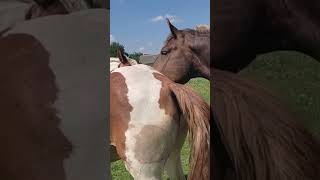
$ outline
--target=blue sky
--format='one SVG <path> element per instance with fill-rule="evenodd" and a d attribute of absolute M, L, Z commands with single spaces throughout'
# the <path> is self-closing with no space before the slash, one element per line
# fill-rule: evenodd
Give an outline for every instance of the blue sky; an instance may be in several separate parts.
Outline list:
<path fill-rule="evenodd" d="M 130 53 L 135 52 L 140 52 L 150 54 L 158 54 L 163 43 L 169 33 L 168 27 L 165 20 L 167 16 L 178 29 L 193 28 L 199 24 L 210 24 L 210 0 L 110 0 L 110 32 L 111 30 L 110 40 L 118 42 L 125 46 L 126 51 Z"/>

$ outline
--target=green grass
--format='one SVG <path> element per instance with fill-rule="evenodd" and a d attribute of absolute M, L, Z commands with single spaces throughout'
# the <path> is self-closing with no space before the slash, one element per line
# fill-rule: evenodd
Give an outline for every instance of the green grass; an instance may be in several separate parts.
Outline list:
<path fill-rule="evenodd" d="M 320 63 L 309 57 L 303 54 L 294 52 L 287 52 L 283 51 L 283 52 L 270 53 L 259 57 L 247 68 L 240 74 L 246 77 L 257 81 L 263 84 L 270 89 L 291 106 L 303 119 L 305 123 L 314 134 L 320 135 Z"/>
<path fill-rule="evenodd" d="M 188 82 L 189 87 L 190 86 L 197 92 L 209 103 L 210 101 L 210 83 L 209 81 L 202 78 L 195 78 Z M 115 180 L 131 180 L 133 179 L 127 171 L 122 161 L 118 161 L 111 164 L 111 169 L 112 179 Z M 183 169 L 186 175 L 189 171 L 188 163 L 189 161 L 189 156 L 190 146 L 188 142 L 188 140 L 186 140 L 181 152 L 181 156 L 183 167 Z M 167 179 L 167 176 L 165 174 L 164 179 Z"/>

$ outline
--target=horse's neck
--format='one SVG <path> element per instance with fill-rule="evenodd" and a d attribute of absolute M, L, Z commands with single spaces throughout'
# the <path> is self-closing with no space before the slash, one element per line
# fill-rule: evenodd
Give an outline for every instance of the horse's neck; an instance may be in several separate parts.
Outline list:
<path fill-rule="evenodd" d="M 197 57 L 198 57 L 199 61 L 200 61 L 199 64 L 197 71 L 198 71 L 201 77 L 208 79 L 210 78 L 210 46 L 203 46 L 203 47 Z"/>

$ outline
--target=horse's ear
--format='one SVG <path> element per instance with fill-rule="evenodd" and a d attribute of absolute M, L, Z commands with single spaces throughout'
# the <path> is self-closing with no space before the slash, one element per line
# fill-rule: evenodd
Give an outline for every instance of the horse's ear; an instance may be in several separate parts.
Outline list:
<path fill-rule="evenodd" d="M 119 48 L 117 52 L 118 56 L 118 58 L 119 58 L 121 63 L 123 64 L 127 64 L 128 62 L 128 60 L 121 49 Z"/>
<path fill-rule="evenodd" d="M 177 35 L 178 29 L 173 25 L 172 24 L 168 18 L 166 19 L 167 21 L 167 23 L 171 32 L 171 33 L 175 39 L 176 37 L 177 39 Z"/>

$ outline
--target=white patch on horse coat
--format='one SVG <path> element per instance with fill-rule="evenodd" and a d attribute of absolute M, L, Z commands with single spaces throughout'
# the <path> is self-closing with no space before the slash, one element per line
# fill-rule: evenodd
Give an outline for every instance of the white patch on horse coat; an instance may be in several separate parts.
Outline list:
<path fill-rule="evenodd" d="M 126 138 L 126 153 L 125 153 L 127 162 L 126 166 L 136 179 L 152 179 L 152 175 L 157 175 L 161 177 L 162 167 L 163 167 L 168 156 L 166 150 L 160 147 L 171 147 L 175 141 L 177 129 L 176 121 L 173 121 L 171 116 L 165 114 L 165 110 L 160 108 L 159 101 L 160 97 L 160 93 L 162 86 L 162 82 L 155 78 L 153 74 L 155 72 L 159 73 L 150 67 L 145 65 L 139 64 L 140 65 L 130 66 L 119 68 L 113 71 L 121 73 L 124 77 L 128 90 L 128 95 L 129 103 L 133 108 L 132 112 L 130 112 L 130 119 L 128 128 L 125 134 Z M 152 162 L 142 162 L 137 158 L 135 150 L 137 145 L 139 144 L 137 136 L 139 135 L 144 127 L 152 128 L 153 127 L 162 129 L 163 133 L 166 137 L 157 142 L 159 146 L 158 152 L 152 152 L 155 154 L 162 154 L 164 157 Z M 144 137 L 148 139 L 153 137 Z M 147 177 L 146 175 L 151 175 Z"/>
<path fill-rule="evenodd" d="M 71 142 L 74 146 L 73 152 L 70 158 L 65 161 L 66 180 L 105 180 L 109 178 L 107 168 L 108 159 L 106 151 L 109 139 L 106 132 L 108 125 L 106 104 L 108 96 L 106 74 L 107 76 L 107 65 L 105 57 L 108 57 L 107 51 L 108 41 L 106 37 L 109 12 L 105 10 L 97 9 L 93 9 L 70 14 L 71 15 L 58 15 L 39 18 L 23 22 L 7 33 L 23 33 L 30 34 L 40 41 L 50 54 L 50 65 L 55 74 L 57 85 L 59 89 L 58 95 L 58 99 L 55 104 L 61 121 L 60 127 L 65 135 Z"/>
<path fill-rule="evenodd" d="M 118 67 L 120 63 L 120 62 L 119 58 L 114 57 L 110 57 L 110 72 L 118 68 Z"/>

